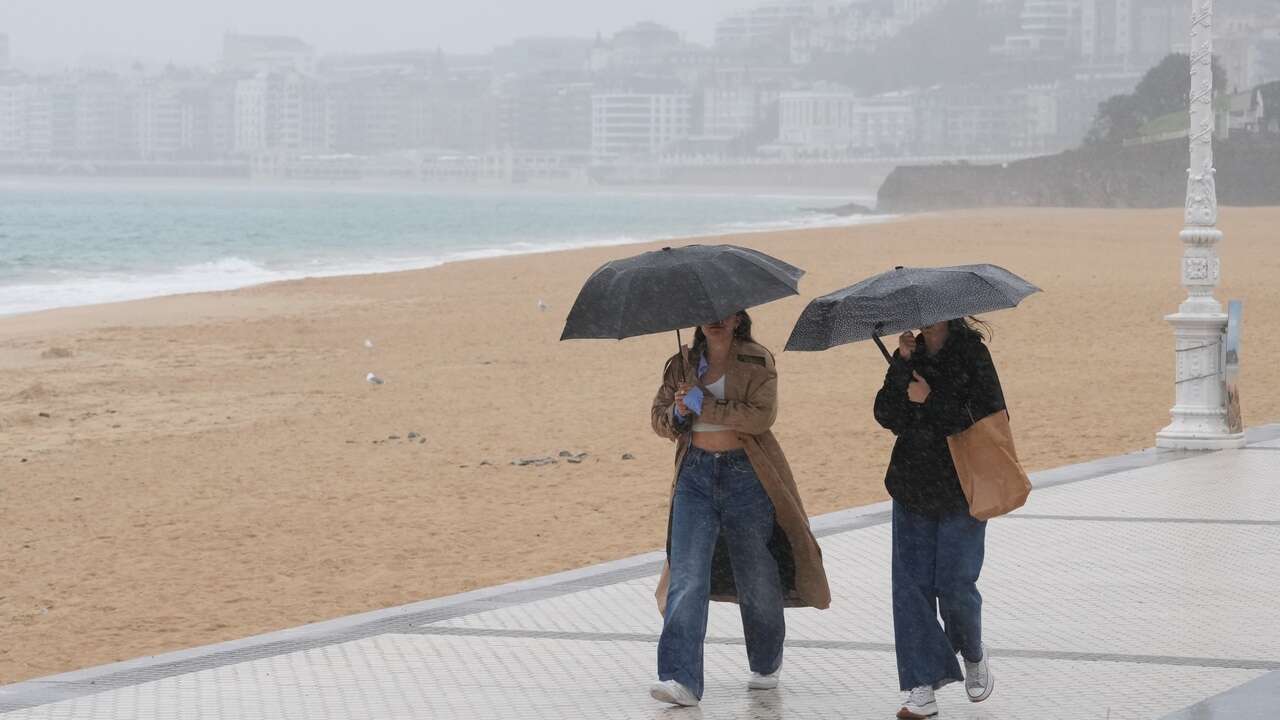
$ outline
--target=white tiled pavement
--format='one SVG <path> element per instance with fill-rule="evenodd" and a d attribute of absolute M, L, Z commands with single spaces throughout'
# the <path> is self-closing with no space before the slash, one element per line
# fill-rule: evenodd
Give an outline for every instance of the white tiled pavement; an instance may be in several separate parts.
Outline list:
<path fill-rule="evenodd" d="M 891 718 L 898 705 L 889 587 L 889 527 L 882 522 L 821 537 L 834 600 L 829 611 L 790 610 L 783 688 L 751 693 L 744 688 L 745 658 L 736 606 L 713 603 L 707 651 L 707 688 L 701 709 L 674 711 L 647 698 L 660 622 L 653 599 L 654 575 L 593 584 L 588 573 L 573 588 L 548 584 L 509 599 L 459 600 L 452 617 L 404 611 L 404 620 L 358 636 L 340 636 L 245 659 L 172 665 L 151 675 L 103 672 L 105 692 L 85 688 L 85 682 L 44 683 L 71 698 L 0 713 L 0 720 L 121 720 L 128 718 L 256 719 L 425 718 L 671 718 Z M 1280 670 L 1280 439 L 1242 450 L 1195 456 L 1040 489 L 1016 516 L 990 523 L 983 580 L 985 637 L 999 682 L 991 701 L 972 706 L 955 685 L 941 691 L 942 718 L 1001 720 L 1012 718 L 1159 718 Z M 1280 702 L 1246 696 L 1244 717 L 1280 718 Z M 17 696 L 0 687 L 0 710 Z M 1194 717 L 1221 717 L 1207 710 Z"/>
<path fill-rule="evenodd" d="M 644 696 L 653 659 L 653 643 L 401 635 L 382 635 L 358 641 L 178 676 L 109 693 L 40 707 L 13 715 L 34 720 L 165 717 L 180 720 L 214 717 L 230 720 L 313 720 L 317 718 L 473 718 L 477 720 L 515 720 L 525 718 L 759 719 L 891 717 L 883 690 L 896 682 L 892 652 L 801 649 L 788 651 L 784 686 L 777 692 L 749 692 L 739 671 L 744 652 L 737 646 L 709 645 L 706 655 L 711 672 L 703 706 L 695 710 L 668 710 Z M 1081 717 L 1120 720 L 1158 717 L 1256 677 L 1257 671 L 1031 659 L 1005 665 L 1000 674 L 1001 691 L 983 705 L 970 705 L 957 685 L 939 692 L 948 719 Z M 1058 689 L 1060 693 L 1022 692 L 1035 686 Z M 1086 699 L 1081 689 L 1095 688 Z"/>

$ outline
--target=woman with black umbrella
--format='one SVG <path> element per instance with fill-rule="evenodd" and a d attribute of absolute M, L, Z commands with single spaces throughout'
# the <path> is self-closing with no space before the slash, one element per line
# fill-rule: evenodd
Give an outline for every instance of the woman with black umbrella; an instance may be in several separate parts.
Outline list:
<path fill-rule="evenodd" d="M 925 326 L 919 335 L 903 332 L 873 409 L 878 422 L 897 436 L 885 485 L 893 500 L 892 531 L 892 583 L 895 642 L 900 688 L 909 694 L 896 717 L 913 720 L 935 716 L 938 711 L 933 691 L 951 682 L 964 681 L 969 701 L 980 702 L 990 696 L 995 685 L 981 637 L 981 596 L 976 585 L 984 559 L 986 523 L 971 517 L 946 438 L 963 431 L 980 419 L 1005 409 L 1004 395 L 982 333 L 969 320 L 957 319 Z M 956 658 L 958 652 L 965 660 L 963 675 Z"/>
<path fill-rule="evenodd" d="M 699 326 L 688 361 L 679 353 L 667 361 L 662 382 L 652 403 L 651 420 L 656 434 L 677 442 L 676 467 L 668 529 L 668 561 L 656 595 L 665 620 L 658 648 L 658 680 L 650 689 L 652 698 L 678 705 L 698 705 L 703 693 L 703 648 L 711 599 L 739 603 L 750 670 L 749 689 L 771 689 L 778 685 L 785 633 L 783 606 L 828 607 L 829 591 L 818 548 L 785 457 L 770 429 L 777 415 L 777 375 L 772 354 L 751 338 L 751 318 L 742 310 L 720 321 Z"/>
<path fill-rule="evenodd" d="M 675 330 L 698 326 L 690 358 L 684 348 L 666 362 L 661 383 L 651 407 L 651 424 L 657 435 L 677 442 L 667 541 L 667 561 L 655 595 L 664 619 L 658 650 L 658 681 L 649 688 L 653 698 L 677 705 L 698 705 L 703 693 L 703 650 L 710 600 L 738 602 L 741 611 L 753 689 L 776 688 L 782 661 L 784 606 L 828 607 L 830 596 L 821 556 L 785 457 L 770 429 L 777 415 L 777 374 L 772 353 L 754 341 L 746 309 L 795 294 L 803 270 L 755 250 L 729 245 L 694 245 L 653 251 L 606 263 L 587 279 L 567 319 L 562 338 L 619 338 Z"/>

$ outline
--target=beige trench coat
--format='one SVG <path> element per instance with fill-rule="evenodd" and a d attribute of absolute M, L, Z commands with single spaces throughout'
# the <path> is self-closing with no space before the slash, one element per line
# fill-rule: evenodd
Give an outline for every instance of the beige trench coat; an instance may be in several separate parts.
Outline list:
<path fill-rule="evenodd" d="M 774 505 L 775 530 L 770 549 L 778 560 L 786 605 L 794 607 L 805 606 L 826 609 L 830 602 L 830 593 L 819 547 L 810 529 L 808 519 L 787 461 L 771 430 L 777 411 L 777 374 L 772 354 L 759 344 L 735 340 L 730 352 L 730 365 L 725 374 L 724 400 L 705 398 L 701 418 L 705 422 L 727 426 L 737 431 L 755 472 Z M 667 362 L 662 383 L 653 401 L 651 412 L 652 427 L 658 435 L 676 441 L 675 474 L 670 491 L 673 499 L 680 468 L 691 441 L 692 433 L 677 426 L 673 417 L 674 396 L 680 383 L 682 366 L 686 378 L 693 378 L 693 371 L 678 353 Z M 727 554 L 719 547 L 713 559 L 711 599 L 733 603 L 737 600 Z M 665 610 L 670 568 L 668 563 L 664 567 L 656 594 L 659 611 Z M 670 537 L 670 519 L 668 525 L 668 552 Z"/>

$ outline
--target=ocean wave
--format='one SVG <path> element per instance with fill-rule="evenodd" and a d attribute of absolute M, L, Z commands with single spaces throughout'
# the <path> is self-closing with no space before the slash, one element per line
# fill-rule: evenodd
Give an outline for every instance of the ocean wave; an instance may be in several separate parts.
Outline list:
<path fill-rule="evenodd" d="M 775 232 L 779 231 L 833 227 L 842 227 L 872 224 L 889 221 L 898 217 L 893 215 L 860 215 L 840 216 L 816 211 L 812 214 L 800 217 L 767 221 L 741 222 L 730 222 L 718 224 L 716 230 L 729 233 Z"/>
<path fill-rule="evenodd" d="M 862 216 L 840 217 L 815 213 L 781 220 L 721 223 L 696 231 L 601 237 L 584 237 L 545 242 L 516 241 L 487 247 L 455 249 L 432 254 L 376 258 L 361 260 L 300 258 L 296 267 L 274 268 L 247 258 L 232 256 L 155 273 L 80 274 L 59 271 L 57 280 L 0 285 L 0 315 L 20 314 L 58 308 L 135 300 L 170 295 L 231 290 L 274 282 L 312 277 L 327 277 L 385 273 L 436 267 L 447 263 L 596 247 L 607 247 L 725 235 L 866 224 L 889 220 L 894 216 Z"/>
<path fill-rule="evenodd" d="M 58 281 L 0 286 L 0 315 L 18 314 L 56 308 L 125 301 L 169 295 L 226 290 L 303 277 L 304 273 L 275 271 L 249 260 L 237 257 L 229 257 L 208 262 L 179 267 L 171 271 L 152 274 L 113 274 L 77 275 L 68 273 Z"/>

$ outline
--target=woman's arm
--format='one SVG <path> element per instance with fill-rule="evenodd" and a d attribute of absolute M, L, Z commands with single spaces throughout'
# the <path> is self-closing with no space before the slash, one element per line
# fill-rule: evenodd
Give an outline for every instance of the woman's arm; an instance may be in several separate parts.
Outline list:
<path fill-rule="evenodd" d="M 747 400 L 717 400 L 712 397 L 704 397 L 701 418 L 704 422 L 725 426 L 741 433 L 757 435 L 767 432 L 775 421 L 777 413 L 777 371 L 772 357 L 763 357 L 763 379 L 749 387 Z M 749 357 L 754 360 L 757 356 L 753 355 Z"/>
<path fill-rule="evenodd" d="M 1001 387 L 989 350 L 984 343 L 976 342 L 965 358 L 965 368 L 958 377 L 951 378 L 943 387 L 933 388 L 925 402 L 919 406 L 922 420 L 942 435 L 954 435 L 967 429 L 983 417 L 1006 408 Z"/>
<path fill-rule="evenodd" d="M 687 415 L 677 419 L 675 397 L 678 386 L 676 375 L 676 364 L 682 361 L 678 356 L 669 360 L 664 370 L 663 381 L 654 398 L 651 408 L 651 424 L 656 434 L 667 439 L 676 440 L 692 427 L 692 417 Z"/>
<path fill-rule="evenodd" d="M 877 394 L 874 405 L 874 415 L 880 425 L 898 435 L 907 430 L 914 422 L 916 412 L 908 398 L 907 389 L 912 377 L 912 371 L 909 364 L 895 351 L 881 388 Z"/>

